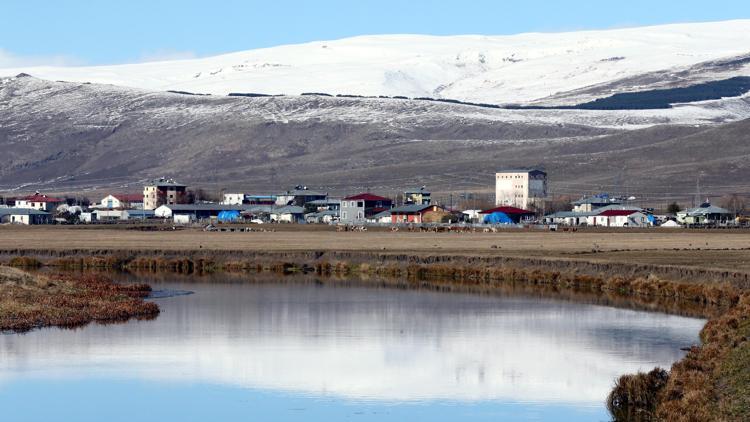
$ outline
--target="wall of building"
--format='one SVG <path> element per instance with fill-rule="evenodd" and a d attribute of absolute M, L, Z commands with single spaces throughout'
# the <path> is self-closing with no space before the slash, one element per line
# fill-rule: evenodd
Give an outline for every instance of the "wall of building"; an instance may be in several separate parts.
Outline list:
<path fill-rule="evenodd" d="M 340 221 L 343 223 L 365 223 L 365 202 L 360 200 L 341 200 L 340 217 Z"/>
<path fill-rule="evenodd" d="M 244 201 L 245 195 L 241 193 L 226 193 L 223 195 L 223 199 L 222 204 L 231 205 L 242 205 Z"/>
<path fill-rule="evenodd" d="M 542 173 L 537 174 L 533 172 L 522 171 L 524 172 L 502 172 L 496 173 L 496 199 L 495 204 L 498 206 L 511 206 L 524 209 L 541 208 L 546 195 L 547 185 L 546 175 Z"/>

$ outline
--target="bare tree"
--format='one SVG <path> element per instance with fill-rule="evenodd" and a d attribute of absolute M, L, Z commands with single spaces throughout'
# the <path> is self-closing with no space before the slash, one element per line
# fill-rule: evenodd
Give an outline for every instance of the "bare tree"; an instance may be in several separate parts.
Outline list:
<path fill-rule="evenodd" d="M 736 194 L 732 194 L 722 198 L 721 205 L 722 207 L 727 209 L 735 214 L 739 214 L 744 213 L 747 209 L 747 198 Z"/>

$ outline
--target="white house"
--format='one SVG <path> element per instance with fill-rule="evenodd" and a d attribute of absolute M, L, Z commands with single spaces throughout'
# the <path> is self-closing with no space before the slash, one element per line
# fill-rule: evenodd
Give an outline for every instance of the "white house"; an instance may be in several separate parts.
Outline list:
<path fill-rule="evenodd" d="M 594 225 L 608 227 L 647 227 L 653 224 L 646 214 L 639 211 L 620 209 L 611 209 L 602 212 L 594 217 Z"/>
<path fill-rule="evenodd" d="M 65 200 L 61 198 L 54 198 L 37 192 L 33 195 L 16 200 L 15 208 L 32 209 L 47 212 L 53 211 L 59 205 L 65 202 Z"/>
<path fill-rule="evenodd" d="M 534 208 L 541 209 L 544 201 L 547 195 L 547 175 L 544 171 L 538 170 L 507 170 L 496 173 L 496 206 L 510 206 L 528 210 Z"/>
<path fill-rule="evenodd" d="M 735 216 L 735 214 L 724 208 L 714 206 L 709 203 L 704 203 L 701 206 L 681 211 L 677 213 L 677 221 L 684 224 L 699 224 L 703 225 L 710 224 L 724 224 L 733 223 Z"/>
<path fill-rule="evenodd" d="M 98 204 L 91 206 L 91 208 L 102 209 L 122 209 L 126 208 L 135 209 L 143 208 L 143 201 L 144 199 L 142 194 L 117 194 L 113 195 L 111 194 L 101 199 L 101 200 Z"/>
<path fill-rule="evenodd" d="M 391 212 L 390 210 L 386 210 L 367 218 L 367 223 L 382 224 L 390 224 L 392 221 Z"/>
<path fill-rule="evenodd" d="M 245 193 L 224 193 L 221 203 L 227 205 L 243 205 L 245 198 Z"/>
<path fill-rule="evenodd" d="M 305 221 L 304 216 L 304 207 L 290 205 L 279 208 L 273 210 L 270 214 L 270 220 L 281 223 L 299 223 Z"/>

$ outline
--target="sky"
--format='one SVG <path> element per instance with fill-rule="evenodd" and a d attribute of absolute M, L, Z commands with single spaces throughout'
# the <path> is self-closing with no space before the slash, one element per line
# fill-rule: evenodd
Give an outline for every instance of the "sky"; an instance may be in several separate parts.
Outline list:
<path fill-rule="evenodd" d="M 525 32 L 554 32 L 627 27 L 671 23 L 711 21 L 750 18 L 750 0 L 633 0 L 614 2 L 598 0 L 351 0 L 110 0 L 3 0 L 0 9 L 0 67 L 35 65 L 98 65 L 210 56 L 223 53 L 294 43 L 344 38 L 349 36 L 400 33 L 442 35 L 470 34 L 501 35 Z"/>

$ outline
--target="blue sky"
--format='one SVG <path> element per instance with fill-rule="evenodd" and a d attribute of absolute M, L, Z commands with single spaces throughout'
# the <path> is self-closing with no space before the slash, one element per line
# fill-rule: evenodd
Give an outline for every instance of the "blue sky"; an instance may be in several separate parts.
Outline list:
<path fill-rule="evenodd" d="M 459 34 L 480 34 L 495 35 L 534 31 L 553 32 L 586 29 L 600 29 L 668 23 L 750 18 L 750 0 L 632 0 L 616 2 L 597 0 L 431 0 L 228 0 L 224 1 L 188 0 L 2 0 L 0 34 L 0 67 L 31 64 L 104 64 L 202 56 L 291 43 L 342 38 L 356 35 L 398 33 L 416 33 L 442 35 Z"/>

